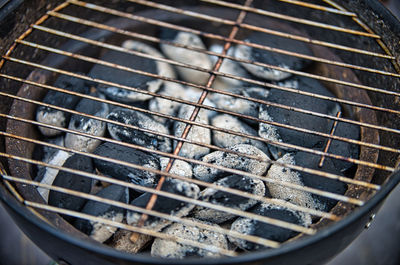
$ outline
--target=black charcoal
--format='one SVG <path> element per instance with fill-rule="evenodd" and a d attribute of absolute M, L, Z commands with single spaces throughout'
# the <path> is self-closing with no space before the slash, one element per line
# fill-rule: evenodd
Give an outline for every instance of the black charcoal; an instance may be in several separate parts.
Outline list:
<path fill-rule="evenodd" d="M 257 160 L 245 157 L 241 155 L 220 151 L 216 151 L 209 154 L 203 157 L 202 160 L 204 162 L 219 166 L 240 170 L 251 173 L 257 175 L 263 175 L 266 171 L 270 165 L 269 161 L 269 157 L 259 149 L 251 145 L 243 144 L 239 144 L 228 148 L 233 151 L 257 157 L 261 159 L 262 161 Z M 222 170 L 202 165 L 196 165 L 193 170 L 194 177 L 200 180 L 208 182 L 213 182 L 221 178 L 231 174 Z"/>
<path fill-rule="evenodd" d="M 57 175 L 52 185 L 81 192 L 88 193 L 90 192 L 92 184 L 92 179 L 81 175 L 72 173 L 65 171 L 60 171 Z M 48 204 L 56 207 L 70 210 L 75 211 L 80 211 L 86 202 L 86 199 L 81 197 L 75 196 L 65 193 L 50 190 Z M 63 167 L 86 172 L 91 173 L 94 171 L 92 159 L 89 157 L 77 154 L 75 154 L 67 159 L 63 166 Z M 69 216 L 65 216 L 64 218 L 69 221 L 73 220 L 73 218 Z"/>
<path fill-rule="evenodd" d="M 258 49 L 242 44 L 236 47 L 235 52 L 235 57 L 239 59 L 267 64 L 287 69 L 298 70 L 302 69 L 308 65 L 310 61 L 302 58 L 285 55 L 276 52 Z M 282 37 L 272 35 L 268 35 L 258 32 L 250 35 L 245 41 L 252 43 L 295 52 L 306 55 L 312 55 L 311 51 L 305 43 Z M 257 77 L 269 80 L 277 81 L 282 80 L 290 76 L 291 73 L 286 72 L 270 68 L 247 63 L 240 63 L 245 68 L 252 74 Z"/>
<path fill-rule="evenodd" d="M 212 64 L 210 59 L 208 55 L 204 53 L 191 50 L 166 44 L 161 44 L 161 49 L 165 55 L 169 58 L 181 63 L 183 63 L 198 67 L 200 67 L 211 70 Z M 206 48 L 199 36 L 192 33 L 186 32 L 181 32 L 166 28 L 163 28 L 160 35 L 161 39 L 167 40 L 175 43 L 188 46 L 194 48 L 202 49 L 206 50 Z M 206 83 L 209 78 L 210 74 L 209 73 L 191 69 L 190 68 L 177 66 L 177 69 L 181 78 L 186 81 L 193 83 L 202 85 Z"/>
<path fill-rule="evenodd" d="M 129 181 L 135 184 L 147 187 L 155 187 L 159 178 L 156 174 L 148 171 L 114 163 L 110 161 L 99 159 L 94 159 L 95 167 L 104 175 L 125 181 Z M 134 165 L 142 166 L 151 169 L 159 170 L 159 160 L 152 155 L 132 148 L 111 143 L 104 143 L 97 147 L 93 154 L 99 155 L 106 158 L 110 158 L 130 163 Z"/>
<path fill-rule="evenodd" d="M 231 208 L 244 211 L 254 206 L 258 201 L 251 199 L 212 188 L 207 188 L 200 193 L 200 200 L 208 202 L 216 205 L 220 205 Z M 260 196 L 264 196 L 266 191 L 263 181 L 245 176 L 235 175 L 230 175 L 215 182 L 216 185 L 222 186 Z M 232 213 L 217 210 L 200 206 L 197 206 L 194 210 L 192 214 L 195 218 L 215 223 L 222 223 L 234 218 L 236 215 Z"/>
<path fill-rule="evenodd" d="M 161 86 L 163 82 L 162 80 L 157 78 L 107 66 L 96 64 L 89 74 L 91 77 L 96 78 L 142 90 L 152 92 L 156 92 Z M 173 70 L 168 64 L 152 59 L 117 51 L 109 50 L 99 59 L 112 63 L 113 63 L 136 70 L 147 72 L 151 74 L 161 75 L 172 78 L 176 77 Z M 122 88 L 114 86 L 109 86 L 102 84 L 97 88 L 108 97 L 114 100 L 121 102 L 128 103 L 144 101 L 153 97 L 151 95 L 145 94 Z M 124 42 L 123 47 L 129 49 L 158 57 L 164 57 L 157 50 L 143 43 L 129 40 L 129 41 Z"/>
<path fill-rule="evenodd" d="M 288 92 L 276 89 L 271 89 L 268 99 L 273 102 L 291 107 L 301 108 L 302 109 L 335 116 L 340 107 L 337 103 L 295 93 Z M 265 109 L 273 121 L 292 126 L 329 134 L 331 129 L 330 122 L 328 119 L 281 108 L 270 106 Z M 280 127 L 275 127 L 283 142 L 309 148 L 321 148 L 325 142 L 325 138 L 319 136 Z M 325 96 L 334 97 L 332 93 L 324 87 L 321 83 L 314 79 L 302 77 L 298 77 L 281 84 L 281 85 L 303 91 L 317 94 Z"/>
<path fill-rule="evenodd" d="M 220 131 L 214 130 L 212 133 L 212 139 L 214 144 L 220 147 L 226 148 L 238 144 L 246 144 L 251 145 L 263 151 L 268 150 L 267 146 L 262 142 L 254 139 L 229 133 L 225 133 Z M 252 136 L 257 136 L 257 131 L 245 123 L 234 117 L 230 115 L 225 114 L 221 114 L 216 116 L 212 119 L 211 124 L 219 128 L 230 130 L 240 133 Z"/>
<path fill-rule="evenodd" d="M 142 131 L 127 127 L 118 125 L 112 123 L 108 123 L 107 127 L 111 137 L 117 140 L 142 146 L 156 150 L 159 150 L 165 152 L 171 152 L 171 139 L 151 133 Z M 135 126 L 140 128 L 154 131 L 160 133 L 169 134 L 168 128 L 156 121 L 150 116 L 144 113 L 138 111 L 120 108 L 116 108 L 108 115 L 108 119 L 128 125 Z"/>
<path fill-rule="evenodd" d="M 124 209 L 112 205 L 108 203 L 104 203 L 97 201 L 90 200 L 86 203 L 81 212 L 90 215 L 98 217 L 117 222 L 122 222 L 124 215 Z M 113 226 L 109 226 L 105 224 L 98 222 L 91 221 L 84 219 L 77 219 L 74 224 L 76 228 L 88 235 L 95 240 L 100 242 L 104 242 L 114 234 L 118 227 Z M 126 188 L 118 185 L 110 185 L 99 192 L 95 195 L 102 198 L 111 200 L 119 202 L 126 202 Z"/>
<path fill-rule="evenodd" d="M 105 135 L 106 129 L 106 123 L 102 121 L 84 116 L 74 114 L 71 118 L 68 129 L 88 134 L 93 136 L 97 136 L 101 137 Z M 65 139 L 65 146 L 72 149 L 80 151 L 88 152 L 92 152 L 101 142 L 101 140 L 80 135 L 71 133 L 67 133 Z M 83 98 L 76 107 L 76 111 L 86 114 L 95 116 L 101 118 L 105 118 L 109 112 L 109 108 L 107 104 L 102 102 L 89 99 Z M 95 93 L 91 95 L 104 100 L 104 96 L 98 93 Z"/>
<path fill-rule="evenodd" d="M 331 192 L 342 195 L 346 192 L 347 188 L 347 184 L 339 180 L 332 179 L 325 177 L 307 173 L 303 172 L 300 172 L 301 180 L 305 186 L 317 189 L 323 191 Z M 318 165 L 322 156 L 319 156 L 308 153 L 298 151 L 294 155 L 296 165 L 321 171 L 334 174 L 340 176 L 344 176 L 339 170 L 339 168 L 336 168 L 333 162 L 333 159 L 326 157 L 322 169 Z M 312 194 L 313 199 L 317 202 L 320 207 L 320 210 L 327 212 L 335 206 L 338 200 L 331 199 L 320 195 Z"/>
<path fill-rule="evenodd" d="M 176 236 L 176 237 L 204 244 L 211 248 L 213 247 L 217 248 L 228 249 L 228 243 L 226 238 L 223 234 L 217 233 L 213 231 L 192 226 L 185 225 L 180 223 L 174 223 L 166 228 L 163 232 L 168 235 Z M 195 247 L 190 245 L 185 245 L 178 242 L 159 238 L 156 238 L 151 249 L 151 255 L 153 256 L 165 258 L 172 258 L 179 259 L 191 257 L 211 257 L 215 258 L 221 255 L 217 252 L 213 252 L 202 248 Z M 202 221 L 191 219 L 190 220 L 218 227 L 220 226 Z"/>
<path fill-rule="evenodd" d="M 242 234 L 255 236 L 275 241 L 282 243 L 298 234 L 298 232 L 269 224 L 257 220 L 241 217 L 232 223 L 231 230 Z M 251 212 L 255 214 L 303 226 L 308 226 L 312 223 L 309 215 L 286 208 L 264 203 L 256 206 Z M 266 247 L 255 243 L 229 236 L 228 239 L 240 248 L 247 251 L 258 250 Z"/>
<path fill-rule="evenodd" d="M 64 128 L 68 125 L 71 114 L 69 112 L 65 112 L 48 107 L 44 106 L 38 106 L 36 113 L 36 120 L 42 123 Z M 68 109 L 74 109 L 76 105 L 79 101 L 81 97 L 54 91 L 55 90 L 50 90 L 43 99 L 43 103 L 49 104 Z M 90 84 L 81 79 L 76 78 L 69 76 L 62 75 L 55 81 L 54 86 L 58 88 L 64 89 L 70 91 L 84 94 L 88 94 L 90 89 Z M 58 130 L 39 126 L 39 129 L 43 135 L 50 137 L 61 134 L 62 132 Z"/>
<path fill-rule="evenodd" d="M 158 195 L 156 202 L 153 207 L 152 210 L 162 213 L 178 217 L 182 217 L 188 215 L 195 205 L 179 200 Z M 199 195 L 200 189 L 197 185 L 176 179 L 167 178 L 163 184 L 161 190 L 167 192 L 178 195 L 184 196 L 191 199 L 197 199 Z M 153 216 L 149 216 L 144 225 L 145 228 L 152 229 L 159 231 L 169 224 L 171 223 L 171 221 Z M 131 204 L 138 207 L 145 208 L 153 193 L 144 193 L 144 194 L 133 200 Z M 127 223 L 134 226 L 140 219 L 142 214 L 138 212 L 128 211 L 127 214 Z"/>
<path fill-rule="evenodd" d="M 186 138 L 187 140 L 194 141 L 206 144 L 211 144 L 211 133 L 210 129 L 204 127 L 196 126 L 192 126 Z M 209 148 L 193 144 L 184 143 L 179 153 L 182 157 L 198 159 L 210 152 Z M 194 106 L 184 105 L 180 108 L 178 118 L 189 119 L 191 115 L 194 110 Z M 209 125 L 208 110 L 201 109 L 198 114 L 195 121 L 199 123 Z M 186 126 L 186 123 L 180 122 L 175 121 L 174 126 L 174 136 L 181 137 L 184 130 Z M 176 146 L 178 141 L 174 141 L 174 149 Z"/>

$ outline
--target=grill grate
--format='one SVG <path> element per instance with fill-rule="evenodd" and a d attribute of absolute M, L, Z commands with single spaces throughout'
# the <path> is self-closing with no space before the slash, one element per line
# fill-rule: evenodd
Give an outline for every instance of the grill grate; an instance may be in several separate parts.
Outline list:
<path fill-rule="evenodd" d="M 243 30 L 273 35 L 306 43 L 318 47 L 329 48 L 351 53 L 355 56 L 368 56 L 381 59 L 391 63 L 395 69 L 399 69 L 393 56 L 388 52 L 380 38 L 369 29 L 357 18 L 357 14 L 345 10 L 330 0 L 323 1 L 332 7 L 292 0 L 278 0 L 286 4 L 330 13 L 352 19 L 357 24 L 362 26 L 364 30 L 358 30 L 291 16 L 254 7 L 252 0 L 239 4 L 217 0 L 201 0 L 202 3 L 239 12 L 235 20 L 225 18 L 145 0 L 129 0 L 134 8 L 144 7 L 219 25 L 230 28 L 229 35 L 210 33 L 194 28 L 143 16 L 109 7 L 76 0 L 68 0 L 46 14 L 17 39 L 14 44 L 2 58 L 0 65 L 0 77 L 19 84 L 31 93 L 40 90 L 56 91 L 164 118 L 186 124 L 181 137 L 139 127 L 45 103 L 30 96 L 0 91 L 0 96 L 31 106 L 42 106 L 128 128 L 177 141 L 172 154 L 141 146 L 42 123 L 22 115 L 0 113 L 0 117 L 10 123 L 44 127 L 124 146 L 169 158 L 168 164 L 164 170 L 157 170 L 126 162 L 53 144 L 9 130 L 0 131 L 2 137 L 22 146 L 29 144 L 51 148 L 102 160 L 156 174 L 162 177 L 154 189 L 104 176 L 46 163 L 20 153 L 0 152 L 1 157 L 28 165 L 42 166 L 76 174 L 95 180 L 123 186 L 152 194 L 144 209 L 130 204 L 102 198 L 98 196 L 37 182 L 24 176 L 10 175 L 0 166 L 3 180 L 11 191 L 19 200 L 43 219 L 41 210 L 67 215 L 100 223 L 137 233 L 174 241 L 227 256 L 237 256 L 240 252 L 216 247 L 142 227 L 150 215 L 167 220 L 212 231 L 272 248 L 280 248 L 281 242 L 245 234 L 153 210 L 156 201 L 161 196 L 248 218 L 308 235 L 315 235 L 321 228 L 315 224 L 308 227 L 260 215 L 175 194 L 161 190 L 166 178 L 173 178 L 258 201 L 287 208 L 332 221 L 338 221 L 344 218 L 333 211 L 327 212 L 297 205 L 195 179 L 189 179 L 169 172 L 176 159 L 196 165 L 201 165 L 235 174 L 336 200 L 352 209 L 362 206 L 369 198 L 353 196 L 350 192 L 343 195 L 297 184 L 268 178 L 240 170 L 213 164 L 196 159 L 183 157 L 179 154 L 184 142 L 228 153 L 293 170 L 311 174 L 318 178 L 332 179 L 348 184 L 348 190 L 353 188 L 373 194 L 382 187 L 378 184 L 371 182 L 371 178 L 353 178 L 297 165 L 265 160 L 255 156 L 210 144 L 186 139 L 193 126 L 243 137 L 279 147 L 303 152 L 320 157 L 320 168 L 326 158 L 347 161 L 357 166 L 360 172 L 364 170 L 372 175 L 375 169 L 387 173 L 395 172 L 395 165 L 377 161 L 377 152 L 400 153 L 398 147 L 380 144 L 376 139 L 378 134 L 382 132 L 398 135 L 400 130 L 381 125 L 376 120 L 375 112 L 399 115 L 400 110 L 374 105 L 369 101 L 343 97 L 334 97 L 306 92 L 253 78 L 247 78 L 224 73 L 219 70 L 224 60 L 246 63 L 317 80 L 354 90 L 385 95 L 398 99 L 400 93 L 389 89 L 321 74 L 295 70 L 250 60 L 239 59 L 226 53 L 232 45 L 241 45 L 312 61 L 327 67 L 339 67 L 345 71 L 356 71 L 365 74 L 372 74 L 393 79 L 396 83 L 400 74 L 386 68 L 382 70 L 314 55 L 308 55 L 241 40 L 238 36 Z M 194 110 L 187 120 L 135 106 L 59 88 L 31 77 L 27 78 L 8 73 L 8 69 L 15 66 L 40 72 L 69 76 L 157 97 L 192 106 Z M 33 48 L 35 52 L 45 55 L 55 54 L 86 63 L 96 64 L 201 89 L 202 93 L 196 102 L 165 95 L 96 78 L 26 59 L 18 52 L 20 47 Z M 116 51 L 207 73 L 210 77 L 204 86 L 135 69 L 45 44 L 29 39 L 33 34 L 44 34 L 49 38 L 61 38 L 75 41 L 103 49 Z M 103 40 L 94 40 L 84 36 L 58 29 L 47 21 L 53 21 L 105 31 L 127 38 L 134 38 L 157 45 L 164 44 L 219 57 L 212 70 L 128 49 Z M 248 97 L 231 92 L 212 88 L 216 77 L 224 77 L 259 86 L 338 103 L 365 114 L 356 120 L 348 117 L 341 112 L 331 115 L 276 103 L 262 99 Z M 53 206 L 26 197 L 12 185 L 19 184 L 52 190 L 142 213 L 139 223 L 135 226 Z M 331 131 L 325 133 L 267 120 L 203 104 L 210 93 L 215 93 L 329 120 L 333 122 Z M 195 121 L 201 109 L 208 110 L 255 122 L 299 132 L 323 137 L 327 142 L 323 151 L 261 137 Z M 157 27 L 168 28 L 198 35 L 208 40 L 224 42 L 223 51 L 218 53 L 165 40 L 149 35 L 86 18 L 69 15 L 69 7 L 100 13 L 106 16 L 122 18 Z M 246 22 L 250 13 L 297 24 L 301 26 L 309 26 L 332 32 L 376 40 L 385 53 L 362 49 L 268 28 Z M 360 159 L 329 153 L 330 145 L 334 140 L 354 144 L 360 147 Z M 362 133 L 368 133 L 373 136 L 357 140 L 335 135 L 335 129 L 340 122 L 360 126 Z M 368 159 L 367 152 L 372 158 Z"/>

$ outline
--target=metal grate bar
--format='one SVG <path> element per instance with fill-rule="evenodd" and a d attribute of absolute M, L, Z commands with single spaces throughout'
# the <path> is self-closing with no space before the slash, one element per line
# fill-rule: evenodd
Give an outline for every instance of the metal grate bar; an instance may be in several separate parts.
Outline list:
<path fill-rule="evenodd" d="M 2 175 L 4 179 L 11 181 L 44 188 L 46 189 L 60 192 L 78 197 L 111 205 L 127 210 L 143 213 L 157 217 L 174 222 L 176 222 L 200 228 L 218 232 L 225 235 L 231 236 L 269 247 L 277 248 L 280 244 L 278 242 L 254 236 L 247 235 L 233 231 L 224 228 L 213 226 L 206 224 L 175 216 L 166 214 L 153 210 L 149 210 L 129 204 L 117 201 L 104 198 L 98 196 L 77 191 L 56 186 L 49 185 L 38 182 L 14 177 L 6 175 Z"/>
<path fill-rule="evenodd" d="M 250 12 L 280 19 L 297 23 L 304 24 L 312 26 L 319 27 L 326 29 L 348 33 L 363 36 L 375 38 L 380 38 L 379 35 L 372 34 L 358 31 L 344 28 L 319 22 L 307 20 L 272 12 L 247 6 L 236 4 L 215 0 L 201 0 L 201 1 L 218 5 L 226 7 L 234 8 L 240 10 Z M 155 8 L 166 10 L 172 12 L 181 13 L 187 15 L 193 15 L 193 13 L 189 13 L 185 10 L 169 6 L 154 3 L 149 1 L 141 0 L 128 0 L 128 1 L 137 3 Z M 75 2 L 75 0 L 71 0 L 71 3 Z"/>
<path fill-rule="evenodd" d="M 360 200 L 333 193 L 286 182 L 271 179 L 239 170 L 229 168 L 208 163 L 198 160 L 190 159 L 173 154 L 151 149 L 136 145 L 122 142 L 108 138 L 96 136 L 64 128 L 49 125 L 33 121 L 2 114 L 0 114 L 1 117 L 3 117 L 32 124 L 62 131 L 67 133 L 71 133 L 86 137 L 100 140 L 106 142 L 108 142 L 136 149 L 142 151 L 184 161 L 228 172 L 232 174 L 243 175 L 255 179 L 259 179 L 263 181 L 284 186 L 287 187 L 308 192 L 329 198 L 342 201 L 347 202 L 361 206 L 364 203 Z M 69 152 L 82 154 L 86 156 L 103 160 L 111 161 L 116 164 L 151 172 L 157 174 L 163 175 L 165 172 L 135 165 L 122 161 L 109 158 L 105 158 L 100 156 L 88 153 L 75 151 L 69 148 L 61 147 L 56 148 Z M 32 141 L 23 137 L 9 134 L 8 137 L 17 138 L 29 142 Z M 207 182 L 203 182 L 201 186 L 208 186 Z M 331 154 L 323 153 L 327 156 Z M 192 182 L 195 180 L 186 180 Z M 0 134 L 4 134 L 1 131 Z"/>
<path fill-rule="evenodd" d="M 224 132 L 231 134 L 247 137 L 247 138 L 262 141 L 266 143 L 281 147 L 298 150 L 301 151 L 318 155 L 322 155 L 327 156 L 332 158 L 346 161 L 357 164 L 364 165 L 376 168 L 391 171 L 395 170 L 391 167 L 389 167 L 356 159 L 341 156 L 323 152 L 291 144 L 275 141 L 268 140 L 260 137 L 244 134 L 239 133 L 235 131 L 222 129 L 218 127 L 207 125 L 200 123 L 195 123 L 191 121 L 187 120 L 183 120 L 182 122 L 191 124 L 193 123 L 196 125 Z M 60 110 L 73 113 L 73 111 L 61 108 L 53 105 L 45 104 L 40 102 L 17 97 L 6 93 L 0 92 L 0 95 L 4 95 L 13 98 L 30 102 L 34 102 L 35 104 L 42 105 L 50 106 L 55 109 L 62 109 Z M 93 116 L 94 119 L 98 119 L 98 117 Z M 77 115 L 83 115 L 85 114 L 79 113 Z M 334 136 L 327 135 L 329 138 Z"/>
<path fill-rule="evenodd" d="M 207 33 L 182 26 L 180 26 L 156 20 L 138 16 L 108 8 L 75 0 L 71 0 L 71 3 L 74 4 L 101 12 L 139 21 L 150 24 L 182 31 L 189 32 L 205 37 L 223 41 L 227 42 L 231 42 L 237 44 L 242 44 L 251 47 L 265 50 L 273 52 L 287 55 L 323 63 L 346 67 L 359 70 L 363 70 L 367 71 L 368 68 L 360 66 L 355 65 L 347 64 L 341 62 L 324 59 L 319 57 L 311 56 L 306 55 L 288 51 L 277 48 L 273 48 L 269 46 L 259 45 L 252 43 L 244 41 L 234 39 L 230 39 L 216 34 Z M 380 71 L 375 69 L 370 69 L 369 72 Z M 50 15 L 54 12 L 49 12 Z"/>
<path fill-rule="evenodd" d="M 352 12 L 346 11 L 345 11 L 320 5 L 310 3 L 302 1 L 292 0 L 277 0 L 279 1 L 296 5 L 309 8 L 323 11 L 337 14 L 347 16 L 355 17 L 358 15 Z"/>
<path fill-rule="evenodd" d="M 238 216 L 249 218 L 253 218 L 256 220 L 292 230 L 310 235 L 315 234 L 316 230 L 311 228 L 307 228 L 302 226 L 263 216 L 224 206 L 214 204 L 207 202 L 189 198 L 184 196 L 152 188 L 144 187 L 143 186 L 118 180 L 108 177 L 73 169 L 53 165 L 30 159 L 12 155 L 0 152 L 0 156 L 16 160 L 33 164 L 37 164 L 78 175 L 93 179 L 115 184 L 129 188 L 141 190 L 142 191 L 151 193 L 196 205 L 216 210 L 234 214 Z M 183 177 L 179 177 L 183 180 L 191 183 L 194 180 Z M 158 171 L 162 174 L 168 174 L 166 171 L 152 170 L 150 171 Z M 130 164 L 131 167 L 140 167 L 134 164 Z M 218 189 L 221 187 L 217 185 L 213 185 Z M 178 175 L 171 175 L 174 177 L 178 178 Z M 144 171 L 146 167 L 141 167 Z"/>

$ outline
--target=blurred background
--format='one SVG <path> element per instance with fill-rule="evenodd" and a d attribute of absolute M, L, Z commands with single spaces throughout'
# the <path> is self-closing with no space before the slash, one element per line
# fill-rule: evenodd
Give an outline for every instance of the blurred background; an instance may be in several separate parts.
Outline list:
<path fill-rule="evenodd" d="M 385 202 L 368 229 L 367 229 L 350 245 L 341 253 L 326 265 L 351 265 L 355 264 L 372 265 L 396 265 L 400 263 L 400 187 L 399 185 L 390 195 Z M 52 260 L 29 240 L 13 222 L 1 204 L 0 205 L 0 265 L 52 265 L 58 264 Z M 382 2 L 400 21 L 400 0 L 387 0 Z"/>

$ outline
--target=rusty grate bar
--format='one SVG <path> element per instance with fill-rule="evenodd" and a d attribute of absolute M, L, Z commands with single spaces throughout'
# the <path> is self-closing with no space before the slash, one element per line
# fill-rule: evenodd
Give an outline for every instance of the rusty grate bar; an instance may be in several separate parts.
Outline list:
<path fill-rule="evenodd" d="M 313 9 L 319 10 L 321 11 L 333 13 L 346 16 L 356 17 L 358 15 L 352 12 L 346 11 L 345 11 L 320 5 L 310 3 L 302 1 L 294 0 L 277 0 L 279 1 L 296 5 Z"/>

